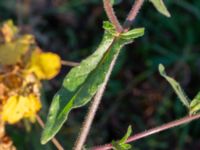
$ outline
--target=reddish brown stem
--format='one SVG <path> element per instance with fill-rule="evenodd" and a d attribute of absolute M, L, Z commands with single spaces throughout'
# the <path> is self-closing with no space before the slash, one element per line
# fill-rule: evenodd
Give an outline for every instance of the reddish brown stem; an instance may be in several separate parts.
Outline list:
<path fill-rule="evenodd" d="M 144 138 L 153 134 L 155 134 L 168 129 L 173 128 L 180 125 L 187 123 L 200 118 L 200 113 L 192 116 L 187 116 L 183 118 L 167 123 L 158 127 L 153 128 L 146 131 L 142 132 L 130 137 L 129 139 L 128 137 L 127 143 L 133 142 L 140 139 Z M 105 144 L 107 145 L 95 147 L 90 150 L 108 150 L 112 149 L 112 144 Z"/>
<path fill-rule="evenodd" d="M 58 150 L 64 150 L 64 149 L 60 143 L 59 143 L 55 137 L 54 139 L 53 137 L 52 142 Z M 44 123 L 38 114 L 37 116 L 36 114 L 36 119 L 39 125 L 43 128 L 44 128 Z"/>
<path fill-rule="evenodd" d="M 107 15 L 112 24 L 115 26 L 117 32 L 120 33 L 124 30 L 123 29 L 116 16 L 111 3 L 110 0 L 103 0 L 104 8 Z"/>
<path fill-rule="evenodd" d="M 131 25 L 134 21 L 140 9 L 144 2 L 144 0 L 135 0 L 135 2 L 131 9 L 131 10 L 128 15 L 124 23 L 123 27 L 125 32 L 127 32 L 129 29 Z"/>

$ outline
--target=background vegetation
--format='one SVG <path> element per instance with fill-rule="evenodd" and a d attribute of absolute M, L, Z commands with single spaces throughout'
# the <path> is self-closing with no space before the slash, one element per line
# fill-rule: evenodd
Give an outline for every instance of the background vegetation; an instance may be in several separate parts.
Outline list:
<path fill-rule="evenodd" d="M 157 13 L 150 3 L 146 2 L 140 13 L 134 26 L 146 28 L 145 36 L 128 46 L 122 52 L 115 68 L 99 109 L 89 137 L 87 142 L 87 146 L 97 145 L 109 142 L 114 139 L 120 139 L 124 134 L 129 124 L 133 125 L 133 132 L 136 133 L 144 130 L 184 116 L 186 111 L 166 81 L 158 74 L 157 67 L 159 63 L 163 63 L 168 69 L 169 75 L 177 79 L 190 97 L 193 98 L 200 89 L 200 71 L 200 46 L 199 42 L 200 36 L 200 1 L 194 0 L 165 0 L 171 14 L 173 16 L 169 19 Z M 52 51 L 60 55 L 63 60 L 69 60 L 79 62 L 94 51 L 103 34 L 102 21 L 107 19 L 102 4 L 102 0 L 8 0 L 0 0 L 0 22 L 11 18 L 20 26 L 23 32 L 29 32 L 35 34 L 38 44 L 46 51 Z M 134 150 L 169 150 L 173 149 L 180 150 L 200 150 L 200 121 L 196 121 L 191 123 L 138 141 L 134 143 Z M 40 140 L 41 128 L 35 123 L 30 130 L 21 124 L 7 128 L 8 132 L 18 149 L 23 150 L 29 149 L 33 150 L 56 149 L 51 143 L 45 146 L 40 145 Z M 67 150 L 71 148 L 78 133 L 87 110 L 87 106 L 72 112 L 67 123 L 58 134 L 57 138 Z M 61 85 L 63 78 L 71 67 L 63 66 L 59 75 L 54 79 L 49 82 L 44 82 L 43 95 L 42 94 L 43 109 L 40 113 L 43 119 L 46 119 L 47 111 L 53 95 Z M 115 7 L 117 14 L 122 21 L 125 18 L 134 0 L 125 0 Z"/>

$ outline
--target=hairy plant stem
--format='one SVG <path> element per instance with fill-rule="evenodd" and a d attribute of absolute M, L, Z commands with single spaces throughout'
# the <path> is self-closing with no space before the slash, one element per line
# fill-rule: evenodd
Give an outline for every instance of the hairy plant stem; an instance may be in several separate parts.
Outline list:
<path fill-rule="evenodd" d="M 76 142 L 75 143 L 74 150 L 81 150 L 84 144 L 90 129 L 95 116 L 97 110 L 101 100 L 107 84 L 109 79 L 114 66 L 117 58 L 118 56 L 119 55 L 115 55 L 109 67 L 109 69 L 106 75 L 105 79 L 103 83 L 97 92 L 92 102 L 90 107 L 89 108 L 88 114 L 86 116 L 85 120 L 81 129 L 80 135 L 79 136 Z"/>
<path fill-rule="evenodd" d="M 64 150 L 64 149 L 60 143 L 59 143 L 55 137 L 54 139 L 53 137 L 52 142 L 58 150 Z M 37 116 L 36 114 L 36 119 L 39 125 L 43 128 L 44 128 L 44 123 L 38 114 Z"/>
<path fill-rule="evenodd" d="M 120 33 L 124 30 L 123 29 L 116 16 L 114 11 L 110 0 L 103 0 L 104 8 L 107 15 L 112 24 L 115 26 L 117 32 Z"/>
<path fill-rule="evenodd" d="M 115 63 L 118 56 L 117 54 L 112 61 L 106 76 L 104 82 L 97 92 L 92 102 L 87 115 L 86 114 L 85 120 L 83 123 L 80 133 L 77 140 L 76 141 L 73 149 L 76 150 L 81 150 L 85 142 L 92 124 L 93 120 L 99 105 L 101 100 L 107 84 L 111 73 L 115 64 Z M 114 11 L 111 3 L 110 0 L 103 0 L 104 8 L 109 19 L 112 23 L 115 26 L 116 30 L 119 34 L 124 31 L 127 32 L 129 29 L 141 7 L 144 1 L 145 0 L 136 0 L 130 12 L 125 21 L 124 26 L 125 28 L 122 27 L 117 18 Z"/>
<path fill-rule="evenodd" d="M 144 0 L 135 0 L 135 2 L 131 9 L 131 10 L 128 15 L 123 25 L 124 32 L 127 32 L 130 28 L 136 17 L 139 12 L 139 11 L 142 6 L 144 2 Z"/>
<path fill-rule="evenodd" d="M 155 134 L 165 130 L 179 126 L 183 124 L 185 124 L 194 120 L 196 120 L 200 118 L 200 113 L 195 115 L 190 116 L 190 115 L 180 119 L 170 122 L 154 128 L 148 130 L 137 134 L 130 137 L 126 142 L 127 143 L 133 142 L 140 139 L 144 138 L 153 134 Z M 90 149 L 92 150 L 108 150 L 112 149 L 112 144 L 107 144 L 103 146 L 100 146 L 96 147 Z"/>

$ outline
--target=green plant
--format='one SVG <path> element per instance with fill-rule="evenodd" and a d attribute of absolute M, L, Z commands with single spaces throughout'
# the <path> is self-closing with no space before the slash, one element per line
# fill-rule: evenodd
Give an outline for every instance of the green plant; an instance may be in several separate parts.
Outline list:
<path fill-rule="evenodd" d="M 125 45 L 131 42 L 136 38 L 141 37 L 144 33 L 144 28 L 134 29 L 129 31 L 131 25 L 135 19 L 138 12 L 144 2 L 143 0 L 136 0 L 123 26 L 119 22 L 113 10 L 112 5 L 115 1 L 104 0 L 104 7 L 108 17 L 111 23 L 105 21 L 103 26 L 105 30 L 104 36 L 102 41 L 97 50 L 90 56 L 81 62 L 81 64 L 71 70 L 64 80 L 62 87 L 57 93 L 54 97 L 50 108 L 47 122 L 44 130 L 42 136 L 41 142 L 44 144 L 50 140 L 59 131 L 63 124 L 67 119 L 69 113 L 72 109 L 80 107 L 86 104 L 94 97 L 93 101 L 90 108 L 85 120 L 79 137 L 75 145 L 74 149 L 78 150 L 82 149 L 89 131 L 97 109 L 112 71 L 117 58 L 120 51 Z M 164 76 L 171 85 L 183 103 L 189 110 L 191 115 L 195 113 L 199 110 L 199 96 L 197 96 L 191 104 L 189 102 L 183 91 L 178 83 L 174 80 L 165 74 L 164 67 L 160 66 L 160 72 L 162 76 Z M 151 1 L 157 10 L 168 17 L 170 17 L 170 14 L 164 4 L 162 0 L 151 0 Z M 162 129 L 167 129 L 190 121 L 199 118 L 199 114 L 194 116 L 189 116 L 183 120 L 176 122 L 171 123 L 169 126 L 164 125 Z M 134 141 L 132 137 L 129 139 L 125 140 L 128 142 Z M 108 145 L 110 146 L 106 148 L 112 148 L 112 145 Z M 105 149 L 105 146 L 98 149 Z M 143 133 L 141 137 L 145 137 Z M 135 139 L 139 139 L 138 137 Z"/>

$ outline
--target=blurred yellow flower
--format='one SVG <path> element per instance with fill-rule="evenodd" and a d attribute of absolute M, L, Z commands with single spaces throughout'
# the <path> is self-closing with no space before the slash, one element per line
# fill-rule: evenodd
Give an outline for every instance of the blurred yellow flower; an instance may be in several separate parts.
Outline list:
<path fill-rule="evenodd" d="M 40 90 L 41 80 L 46 79 L 51 79 L 56 76 L 59 72 L 61 67 L 61 60 L 59 56 L 53 53 L 49 52 L 42 52 L 35 42 L 34 36 L 30 34 L 20 35 L 19 33 L 19 29 L 15 26 L 11 20 L 4 22 L 0 27 L 0 67 L 1 71 L 0 76 L 0 114 L 1 120 L 10 124 L 14 124 L 25 118 L 31 120 L 29 121 L 34 121 L 38 111 L 41 109 L 40 94 Z"/>
<path fill-rule="evenodd" d="M 55 54 L 50 52 L 46 52 L 34 51 L 31 57 L 31 59 L 29 63 L 28 64 L 28 71 L 32 72 L 40 79 L 51 79 L 56 76 L 59 72 L 61 67 L 61 60 L 59 56 Z"/>
<path fill-rule="evenodd" d="M 1 31 L 4 37 L 5 42 L 11 42 L 17 33 L 18 31 L 17 27 L 14 25 L 12 20 L 7 20 L 9 21 L 4 22 L 1 28 Z"/>
<path fill-rule="evenodd" d="M 22 56 L 29 50 L 32 44 L 34 44 L 34 38 L 32 35 L 28 34 L 14 38 L 18 33 L 18 30 L 16 26 L 14 26 L 13 22 L 9 20 L 10 21 L 5 22 L 1 28 L 0 29 L 4 39 L 4 44 L 3 42 L 0 46 L 0 64 L 3 65 L 13 65 L 20 61 Z"/>
<path fill-rule="evenodd" d="M 27 96 L 15 95 L 16 96 L 11 96 L 3 106 L 2 111 L 2 120 L 11 124 L 13 124 L 19 121 L 23 118 L 26 118 L 32 120 L 30 121 L 34 120 L 36 113 L 40 110 L 41 106 L 41 104 L 37 97 L 35 95 L 31 94 Z"/>

